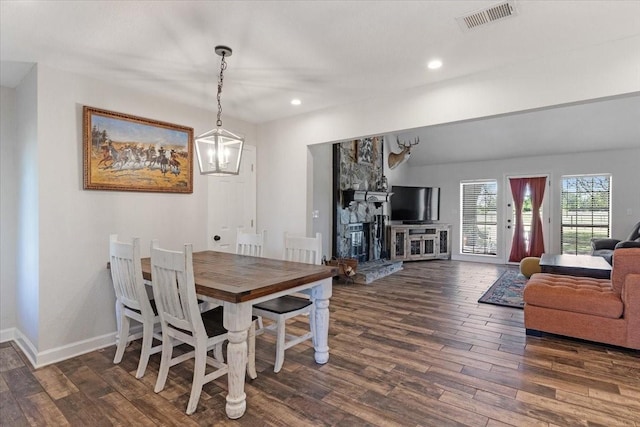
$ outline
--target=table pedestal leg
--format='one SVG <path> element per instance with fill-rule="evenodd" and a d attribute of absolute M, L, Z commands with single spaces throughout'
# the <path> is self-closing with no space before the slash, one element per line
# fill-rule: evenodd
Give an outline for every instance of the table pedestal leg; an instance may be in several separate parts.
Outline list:
<path fill-rule="evenodd" d="M 311 294 L 311 298 L 314 302 L 314 309 L 311 315 L 313 318 L 312 323 L 313 341 L 315 352 L 315 361 L 319 364 L 324 364 L 328 362 L 329 358 L 328 333 L 329 323 L 329 299 L 332 293 L 332 287 L 331 278 L 324 280 L 312 289 Z"/>
<path fill-rule="evenodd" d="M 227 362 L 228 364 L 228 394 L 226 398 L 226 413 L 229 418 L 234 419 L 240 418 L 245 412 L 246 408 L 246 395 L 244 391 L 244 385 L 247 360 L 247 342 L 248 330 L 251 324 L 251 304 L 236 304 L 228 303 L 224 302 L 224 326 L 228 332 Z"/>

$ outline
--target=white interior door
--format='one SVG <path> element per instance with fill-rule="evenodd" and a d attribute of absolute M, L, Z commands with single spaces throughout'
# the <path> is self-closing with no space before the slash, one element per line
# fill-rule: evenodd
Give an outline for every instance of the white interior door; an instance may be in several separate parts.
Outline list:
<path fill-rule="evenodd" d="M 254 233 L 256 229 L 256 169 L 255 165 L 256 157 L 256 147 L 244 145 L 240 171 L 238 176 L 209 176 L 208 191 L 208 249 L 213 250 L 234 253 L 236 244 L 236 228 L 241 228 L 248 232 Z"/>
<path fill-rule="evenodd" d="M 551 189 L 550 182 L 550 176 L 545 174 L 540 175 L 514 176 L 506 176 L 504 185 L 505 191 L 505 230 L 504 234 L 505 262 L 509 263 L 508 259 L 511 252 L 511 248 L 515 229 L 515 206 L 510 184 L 510 178 L 545 177 L 547 183 L 540 212 L 542 222 L 545 251 L 550 247 L 549 235 L 550 221 L 550 202 L 551 198 L 550 193 Z M 525 240 L 529 242 L 532 214 L 529 209 L 530 205 L 530 195 L 527 191 L 523 208 L 523 222 L 525 230 Z"/>

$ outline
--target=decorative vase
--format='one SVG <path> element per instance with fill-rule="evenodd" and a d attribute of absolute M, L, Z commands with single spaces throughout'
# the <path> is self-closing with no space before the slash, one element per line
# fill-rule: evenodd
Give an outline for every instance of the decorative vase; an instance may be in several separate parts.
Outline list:
<path fill-rule="evenodd" d="M 388 182 L 386 176 L 383 175 L 380 181 L 378 186 L 379 191 L 382 191 L 387 192 L 388 190 Z"/>

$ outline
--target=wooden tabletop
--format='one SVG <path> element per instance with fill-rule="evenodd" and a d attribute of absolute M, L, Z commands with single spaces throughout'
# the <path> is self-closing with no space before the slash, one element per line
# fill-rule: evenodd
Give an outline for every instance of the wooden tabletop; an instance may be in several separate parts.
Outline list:
<path fill-rule="evenodd" d="M 217 299 L 237 303 L 251 300 L 266 295 L 335 276 L 339 273 L 337 267 L 308 264 L 265 258 L 245 256 L 222 252 L 211 251 L 193 252 L 194 277 L 197 293 Z M 152 280 L 150 258 L 142 258 L 142 265 L 143 277 L 147 280 Z"/>

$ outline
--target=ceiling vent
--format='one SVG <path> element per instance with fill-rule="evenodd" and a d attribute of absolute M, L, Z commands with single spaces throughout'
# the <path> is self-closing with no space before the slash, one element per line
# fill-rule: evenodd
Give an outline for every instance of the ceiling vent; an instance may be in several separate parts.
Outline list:
<path fill-rule="evenodd" d="M 488 8 L 482 9 L 457 18 L 456 19 L 463 31 L 468 31 L 493 22 L 517 15 L 517 11 L 514 0 L 507 1 L 498 3 Z"/>

